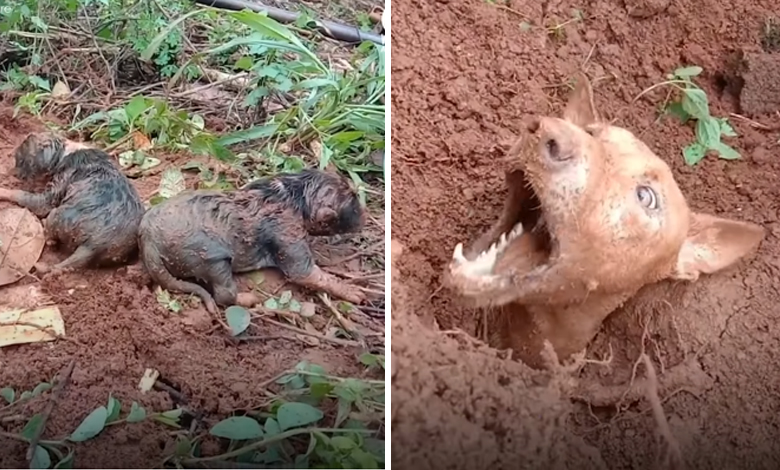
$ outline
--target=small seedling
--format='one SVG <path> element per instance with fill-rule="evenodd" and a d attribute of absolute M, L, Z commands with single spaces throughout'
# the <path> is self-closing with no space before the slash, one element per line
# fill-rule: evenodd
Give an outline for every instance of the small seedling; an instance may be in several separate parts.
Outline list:
<path fill-rule="evenodd" d="M 666 81 L 659 83 L 643 91 L 634 101 L 643 95 L 655 89 L 669 85 L 672 89 L 663 106 L 664 112 L 675 116 L 685 123 L 692 120 L 696 121 L 695 129 L 696 141 L 683 148 L 683 156 L 686 164 L 693 166 L 702 160 L 710 150 L 717 152 L 720 158 L 728 160 L 740 159 L 740 155 L 737 151 L 725 143 L 721 141 L 721 137 L 735 137 L 737 134 L 726 118 L 717 118 L 710 114 L 708 98 L 706 92 L 693 82 L 693 78 L 697 76 L 702 72 L 702 68 L 697 66 L 689 66 L 676 69 L 673 73 L 668 75 Z"/>
<path fill-rule="evenodd" d="M 182 310 L 182 306 L 179 300 L 175 298 L 167 291 L 158 286 L 155 291 L 156 296 L 158 303 L 168 310 L 174 313 L 180 313 Z"/>
<path fill-rule="evenodd" d="M 264 303 L 265 307 L 272 310 L 287 310 L 296 313 L 301 313 L 301 303 L 292 297 L 292 292 L 288 290 L 281 292 L 280 298 L 268 298 Z"/>

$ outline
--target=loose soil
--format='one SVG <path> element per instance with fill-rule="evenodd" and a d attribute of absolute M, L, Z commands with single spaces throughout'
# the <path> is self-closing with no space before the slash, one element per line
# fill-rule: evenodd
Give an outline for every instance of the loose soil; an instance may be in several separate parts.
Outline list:
<path fill-rule="evenodd" d="M 659 392 L 665 414 L 688 468 L 777 468 L 780 463 L 780 361 L 780 331 L 774 328 L 778 318 L 780 258 L 778 210 L 780 206 L 780 147 L 775 114 L 749 116 L 766 127 L 761 131 L 742 118 L 730 119 L 740 136 L 729 141 L 744 157 L 739 161 L 726 161 L 710 156 L 693 169 L 684 164 L 680 150 L 694 139 L 693 129 L 671 118 L 657 118 L 667 90 L 651 92 L 632 104 L 634 97 L 681 65 L 700 65 L 705 71 L 696 81 L 708 92 L 712 114 L 720 117 L 739 112 L 738 94 L 729 92 L 730 63 L 735 52 L 761 52 L 762 28 L 776 4 L 769 0 L 745 0 L 734 3 L 594 0 L 585 3 L 515 0 L 505 4 L 475 0 L 427 2 L 406 0 L 393 5 L 392 68 L 392 234 L 405 248 L 397 262 L 393 285 L 392 376 L 392 460 L 403 468 L 509 468 L 578 468 L 654 468 L 664 448 L 642 389 L 621 401 L 644 343 L 662 383 Z M 597 104 L 602 115 L 633 131 L 670 164 L 693 209 L 766 226 L 768 235 L 756 255 L 719 274 L 703 278 L 695 284 L 663 284 L 644 290 L 632 304 L 613 315 L 588 350 L 588 358 L 601 358 L 614 351 L 610 366 L 589 364 L 575 371 L 536 372 L 471 338 L 475 336 L 476 312 L 462 307 L 439 288 L 441 275 L 457 242 L 471 242 L 498 218 L 505 195 L 501 157 L 534 114 L 559 114 L 569 78 L 583 65 L 594 83 Z M 645 379 L 644 366 L 638 366 L 636 381 Z M 573 22 L 574 9 L 584 18 Z"/>
<path fill-rule="evenodd" d="M 181 406 L 203 415 L 203 424 L 208 427 L 238 410 L 248 410 L 263 406 L 267 401 L 263 383 L 303 360 L 322 365 L 330 374 L 346 377 L 366 377 L 366 372 L 357 359 L 363 350 L 322 342 L 316 348 L 299 341 L 272 339 L 233 344 L 203 307 L 190 307 L 180 314 L 170 312 L 158 303 L 149 278 L 139 264 L 112 270 L 86 270 L 40 281 L 28 278 L 0 289 L 0 304 L 8 302 L 26 308 L 48 299 L 60 306 L 66 329 L 66 338 L 51 343 L 10 346 L 0 350 L 0 387 L 9 386 L 20 392 L 52 379 L 73 360 L 77 361 L 71 379 L 46 427 L 44 439 L 60 438 L 69 434 L 93 409 L 106 404 L 110 393 L 123 403 L 122 416 L 126 415 L 133 400 L 151 412 L 161 412 Z M 171 428 L 150 421 L 137 424 L 112 426 L 94 439 L 77 445 L 74 468 L 159 468 L 164 456 L 171 455 L 175 439 Z M 12 109 L 0 99 L 0 187 L 19 188 L 19 182 L 7 173 L 13 166 L 12 151 L 30 132 L 44 129 L 42 124 L 27 117 L 12 118 Z M 27 468 L 25 443 L 0 436 L 0 468 Z M 191 156 L 158 156 L 164 161 L 156 175 L 133 180 L 143 199 L 148 200 L 158 187 L 161 171 L 170 166 L 182 166 Z M 159 370 L 163 382 L 180 392 L 171 394 L 155 390 L 142 394 L 137 387 L 146 368 Z M 35 399 L 18 411 L 23 419 L 0 424 L 0 431 L 19 432 L 25 423 L 24 418 L 42 410 L 47 401 Z M 274 294 L 286 288 L 298 292 L 293 286 L 286 285 L 276 272 L 266 270 L 262 290 Z M 289 331 L 261 322 L 250 334 L 259 336 L 295 336 Z M 43 262 L 55 263 L 66 257 L 47 247 L 42 257 Z M 360 259 L 354 259 L 344 265 L 333 267 L 347 273 L 362 269 Z M 218 442 L 207 439 L 202 452 L 213 455 L 223 452 Z M 312 320 L 321 329 L 329 315 L 320 314 Z M 314 251 L 329 253 L 324 243 L 315 242 Z M 188 187 L 193 188 L 197 177 L 188 175 Z M 250 280 L 242 279 L 240 285 L 251 289 Z M 342 252 L 329 255 L 335 259 L 350 253 Z M 9 206 L 0 202 L 0 210 Z M 307 297 L 295 294 L 302 301 Z"/>

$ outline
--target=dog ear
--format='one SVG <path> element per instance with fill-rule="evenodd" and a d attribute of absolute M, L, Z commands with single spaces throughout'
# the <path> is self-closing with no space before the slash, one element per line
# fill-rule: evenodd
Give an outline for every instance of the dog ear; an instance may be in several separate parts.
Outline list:
<path fill-rule="evenodd" d="M 727 219 L 705 214 L 693 213 L 691 223 L 687 237 L 678 255 L 676 266 L 671 276 L 674 279 L 696 281 L 701 274 L 710 274 L 726 268 L 735 263 L 757 247 L 765 236 L 765 229 L 755 224 Z"/>
<path fill-rule="evenodd" d="M 570 94 L 568 102 L 563 114 L 564 119 L 567 120 L 580 127 L 584 127 L 599 122 L 599 117 L 595 106 L 592 87 L 590 82 L 586 75 L 581 71 L 576 74 L 574 91 Z"/>

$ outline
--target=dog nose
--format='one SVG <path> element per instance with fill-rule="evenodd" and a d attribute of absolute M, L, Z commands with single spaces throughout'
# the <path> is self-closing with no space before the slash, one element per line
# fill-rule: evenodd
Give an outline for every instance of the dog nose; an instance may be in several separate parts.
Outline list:
<path fill-rule="evenodd" d="M 566 140 L 564 133 L 568 130 L 562 123 L 555 119 L 543 118 L 539 124 L 541 132 L 540 136 L 542 153 L 549 159 L 553 161 L 560 162 L 570 159 L 573 154 L 564 150 Z"/>

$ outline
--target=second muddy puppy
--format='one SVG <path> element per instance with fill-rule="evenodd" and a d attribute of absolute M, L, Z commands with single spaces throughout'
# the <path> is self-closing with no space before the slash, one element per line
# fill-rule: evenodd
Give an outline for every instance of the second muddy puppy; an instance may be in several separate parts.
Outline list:
<path fill-rule="evenodd" d="M 62 138 L 52 133 L 44 132 L 30 134 L 15 151 L 15 175 L 26 182 L 38 179 L 50 180 L 46 192 L 38 193 L 0 188 L 0 200 L 10 201 L 28 209 L 45 220 L 45 232 L 48 241 L 58 244 L 70 256 L 53 267 L 55 271 L 122 264 L 137 256 L 137 229 L 144 212 L 144 207 L 136 190 L 104 151 Z M 43 272 L 47 269 L 42 266 L 38 269 Z"/>
<path fill-rule="evenodd" d="M 321 270 L 316 264 L 306 239 L 307 235 L 321 236 L 357 232 L 364 225 L 364 213 L 356 193 L 345 179 L 336 174 L 317 170 L 305 170 L 299 174 L 260 179 L 236 191 L 195 191 L 182 193 L 150 209 L 143 218 L 139 231 L 139 245 L 144 266 L 154 281 L 165 289 L 194 294 L 201 298 L 209 312 L 216 313 L 217 305 L 228 306 L 238 303 L 239 295 L 233 273 L 243 273 L 269 267 L 279 268 L 290 281 L 309 288 L 322 291 L 354 303 L 361 303 L 365 298 L 362 291 Z"/>

